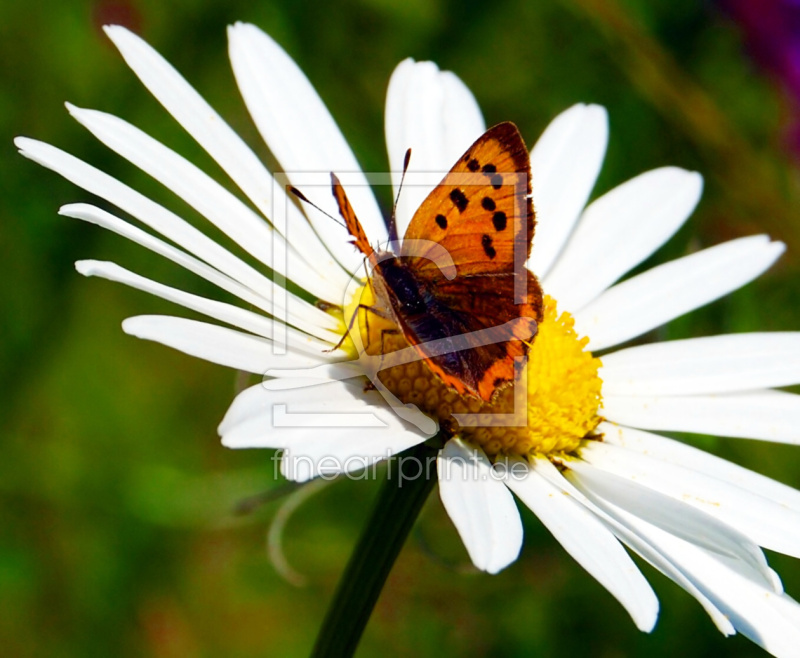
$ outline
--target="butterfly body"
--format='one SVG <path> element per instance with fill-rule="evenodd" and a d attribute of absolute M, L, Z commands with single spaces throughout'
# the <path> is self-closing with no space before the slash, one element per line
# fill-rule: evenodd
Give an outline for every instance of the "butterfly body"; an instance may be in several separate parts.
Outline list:
<path fill-rule="evenodd" d="M 385 253 L 378 255 L 379 260 L 377 266 L 380 278 L 378 280 L 384 284 L 383 289 L 378 297 L 389 301 L 394 315 L 395 319 L 413 315 L 424 314 L 429 304 L 434 301 L 432 296 L 426 288 L 424 283 L 415 276 L 413 271 L 404 261 Z"/>
<path fill-rule="evenodd" d="M 376 297 L 375 311 L 391 319 L 408 344 L 415 348 L 432 372 L 457 392 L 489 401 L 498 389 L 513 381 L 523 363 L 542 317 L 542 293 L 535 276 L 525 268 L 535 224 L 530 196 L 530 167 L 527 151 L 516 127 L 509 122 L 492 127 L 471 146 L 417 210 L 405 234 L 400 255 L 372 248 L 337 178 L 333 175 L 333 192 L 353 241 L 371 265 L 371 283 Z M 432 352 L 427 344 L 437 340 L 438 349 Z"/>

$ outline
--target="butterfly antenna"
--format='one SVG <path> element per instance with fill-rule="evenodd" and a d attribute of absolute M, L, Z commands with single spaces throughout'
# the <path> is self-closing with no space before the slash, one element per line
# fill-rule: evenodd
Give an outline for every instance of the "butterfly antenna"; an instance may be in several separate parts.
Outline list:
<path fill-rule="evenodd" d="M 389 226 L 389 237 L 390 241 L 396 242 L 399 238 L 397 230 L 396 214 L 396 210 L 399 199 L 400 193 L 402 189 L 406 173 L 409 166 L 411 154 L 411 148 L 408 148 L 405 154 L 402 174 L 393 206 Z"/>
<path fill-rule="evenodd" d="M 336 222 L 340 225 L 346 228 L 347 227 L 343 220 L 332 215 L 311 201 L 299 190 L 293 186 L 289 186 L 289 192 L 305 203 L 306 203 Z"/>

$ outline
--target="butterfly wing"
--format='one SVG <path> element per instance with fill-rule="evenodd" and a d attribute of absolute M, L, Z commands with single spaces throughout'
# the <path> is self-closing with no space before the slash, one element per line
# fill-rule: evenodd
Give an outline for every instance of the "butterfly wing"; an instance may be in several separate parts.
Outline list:
<path fill-rule="evenodd" d="M 467 392 L 489 401 L 495 390 L 515 378 L 517 357 L 525 357 L 542 318 L 542 293 L 536 277 L 524 267 L 530 252 L 535 220 L 530 195 L 530 168 L 528 152 L 515 125 L 507 122 L 491 128 L 472 145 L 417 210 L 404 237 L 403 259 L 440 306 L 452 310 L 454 317 L 452 335 L 459 333 L 458 328 L 465 327 L 472 332 L 504 326 L 504 333 L 496 333 L 491 339 L 499 342 L 472 347 L 466 359 L 435 357 L 427 359 L 431 369 L 460 393 Z M 446 250 L 455 266 L 455 278 L 441 264 L 441 247 Z M 424 332 L 407 336 L 410 343 L 421 346 L 430 339 Z"/>
<path fill-rule="evenodd" d="M 415 271 L 435 279 L 441 270 L 435 259 L 428 259 L 434 250 L 426 251 L 424 243 L 418 248 L 412 241 L 420 240 L 439 244 L 447 250 L 455 263 L 458 275 L 512 272 L 518 266 L 523 267 L 529 255 L 534 228 L 534 215 L 531 198 L 529 155 L 519 132 L 514 124 L 506 121 L 490 129 L 473 144 L 429 195 L 414 215 L 403 239 L 412 246 L 409 255 L 417 259 L 413 264 Z"/>

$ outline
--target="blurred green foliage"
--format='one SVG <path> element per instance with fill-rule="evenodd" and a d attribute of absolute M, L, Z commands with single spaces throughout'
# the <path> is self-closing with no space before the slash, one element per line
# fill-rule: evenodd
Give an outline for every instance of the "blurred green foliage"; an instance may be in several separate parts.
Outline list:
<path fill-rule="evenodd" d="M 236 374 L 123 334 L 118 323 L 133 314 L 181 311 L 146 295 L 103 281 L 82 279 L 71 267 L 77 258 L 110 259 L 152 277 L 202 294 L 206 290 L 195 278 L 113 235 L 56 215 L 57 207 L 89 196 L 14 153 L 11 136 L 24 134 L 55 143 L 197 220 L 158 186 L 98 144 L 64 112 L 63 100 L 121 115 L 218 175 L 219 170 L 144 91 L 99 29 L 104 21 L 123 20 L 174 63 L 261 155 L 266 155 L 236 90 L 226 56 L 225 25 L 237 20 L 253 21 L 279 41 L 311 77 L 368 172 L 385 169 L 382 106 L 389 74 L 401 58 L 432 59 L 461 76 L 476 94 L 489 124 L 513 119 L 531 144 L 553 115 L 575 102 L 598 102 L 609 108 L 612 140 L 596 195 L 648 168 L 669 164 L 700 170 L 707 177 L 704 199 L 688 226 L 646 265 L 739 235 L 768 230 L 793 248 L 769 274 L 730 297 L 658 331 L 659 338 L 754 330 L 785 330 L 799 328 L 797 271 L 800 230 L 796 169 L 781 150 L 782 98 L 743 54 L 737 29 L 707 4 L 684 0 L 559 0 L 490 2 L 349 0 L 336 3 L 181 0 L 170 3 L 41 0 L 33 3 L 0 3 L 0 199 L 2 438 L 0 461 L 0 645 L 7 656 L 303 656 L 308 652 L 337 580 L 376 491 L 376 482 L 342 482 L 326 488 L 298 510 L 286 529 L 285 550 L 293 567 L 307 576 L 307 586 L 296 589 L 275 572 L 265 550 L 266 531 L 281 501 L 271 501 L 244 517 L 233 510 L 245 497 L 280 486 L 269 451 L 233 452 L 220 447 L 215 429 L 234 393 Z M 640 634 L 614 600 L 566 555 L 532 515 L 524 510 L 525 546 L 519 561 L 496 577 L 473 573 L 454 530 L 434 495 L 389 581 L 361 646 L 361 655 L 626 656 L 761 655 L 761 651 L 742 638 L 723 639 L 695 601 L 645 566 L 661 600 L 662 614 L 653 635 Z M 800 487 L 800 454 L 797 449 L 747 441 L 686 437 L 726 457 Z M 800 594 L 800 569 L 794 560 L 770 555 L 791 593 Z"/>

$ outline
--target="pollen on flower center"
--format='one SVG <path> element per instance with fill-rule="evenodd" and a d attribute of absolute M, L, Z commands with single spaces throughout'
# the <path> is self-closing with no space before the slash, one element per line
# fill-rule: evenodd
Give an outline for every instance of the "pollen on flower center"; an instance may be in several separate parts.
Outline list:
<path fill-rule="evenodd" d="M 461 396 L 441 381 L 422 360 L 380 370 L 378 376 L 383 385 L 404 403 L 412 403 L 437 420 L 442 427 L 482 447 L 488 456 L 570 453 L 579 447 L 581 440 L 591 434 L 601 420 L 597 414 L 601 399 L 600 360 L 585 349 L 588 339 L 577 337 L 572 316 L 568 312 L 558 313 L 555 300 L 544 296 L 544 318 L 529 354 L 527 364 L 516 383 L 497 392 L 491 403 L 471 396 Z M 368 285 L 355 298 L 360 299 L 361 309 L 349 308 L 346 318 L 357 312 L 360 337 L 367 353 L 371 355 L 387 354 L 408 347 L 406 340 L 391 321 L 367 309 L 373 301 L 372 289 Z M 469 414 L 460 424 L 454 415 Z M 515 390 L 518 405 L 515 411 Z"/>

